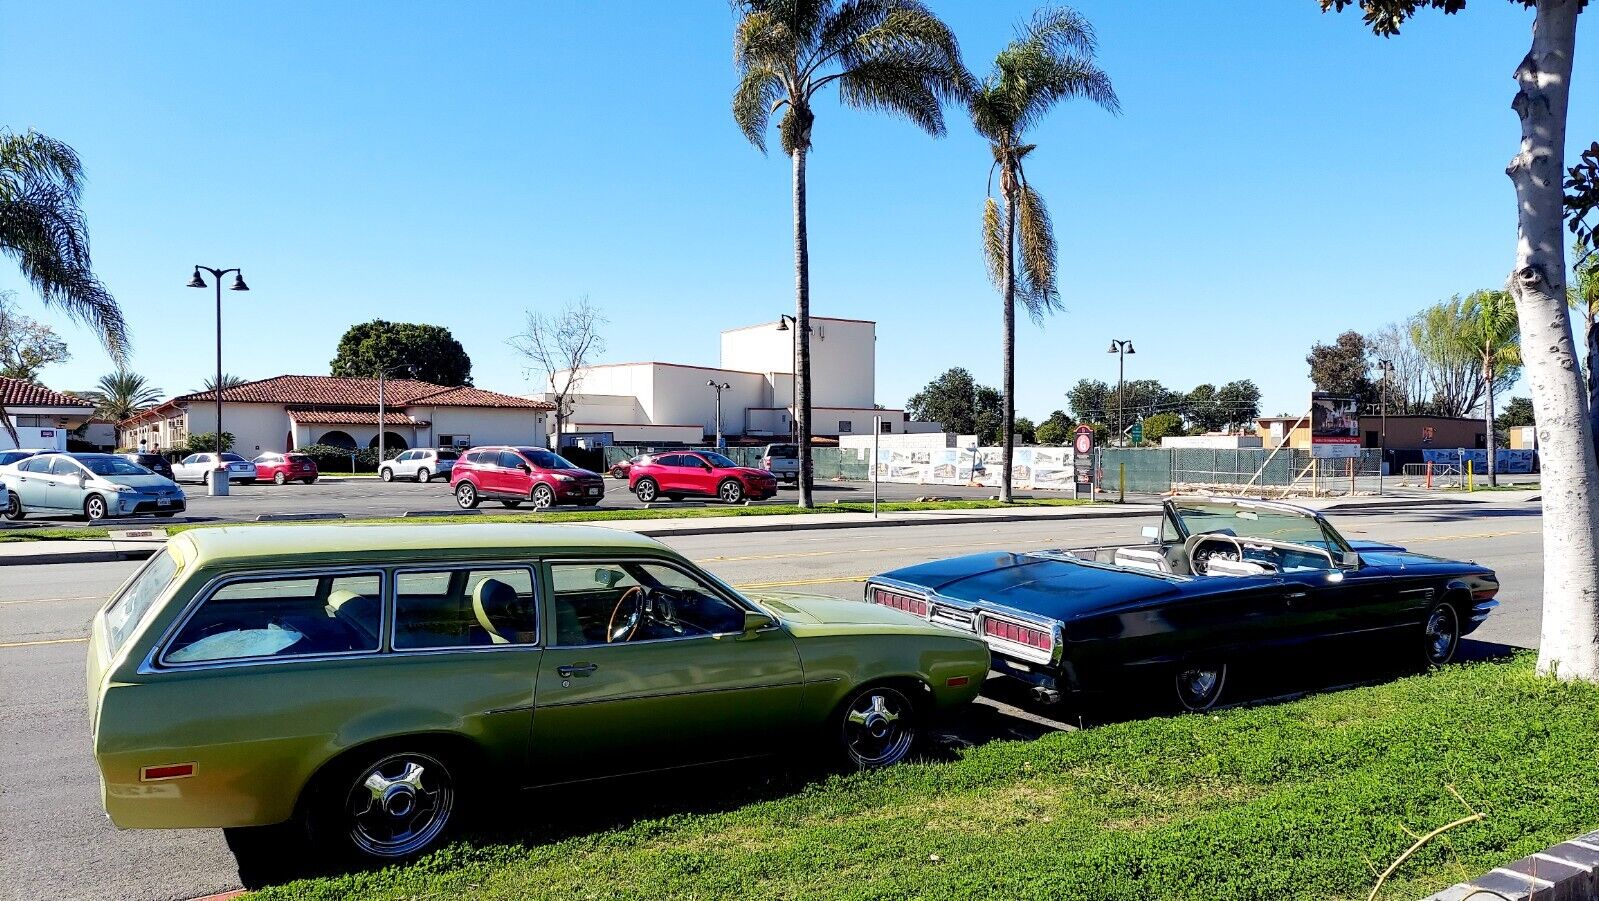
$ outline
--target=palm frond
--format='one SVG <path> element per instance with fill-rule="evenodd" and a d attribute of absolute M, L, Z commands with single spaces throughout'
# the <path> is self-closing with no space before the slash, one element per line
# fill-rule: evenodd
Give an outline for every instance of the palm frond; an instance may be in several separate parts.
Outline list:
<path fill-rule="evenodd" d="M 118 304 L 92 271 L 86 222 L 69 191 L 54 184 L 40 183 L 19 196 L 0 200 L 0 253 L 16 262 L 25 279 L 36 289 L 46 304 L 56 307 L 95 330 L 115 362 L 125 360 L 128 348 L 127 328 Z"/>
<path fill-rule="evenodd" d="M 1003 291 L 1005 260 L 1005 237 L 1000 207 L 994 197 L 990 196 L 985 199 L 982 221 L 982 232 L 985 261 L 990 279 L 997 289 Z"/>
<path fill-rule="evenodd" d="M 1056 246 L 1050 217 L 1042 197 L 1024 181 L 1017 192 L 1017 213 L 1018 289 L 1017 296 L 1034 322 L 1041 325 L 1046 314 L 1063 310 L 1056 283 Z"/>
<path fill-rule="evenodd" d="M 840 48 L 836 56 L 842 71 L 814 81 L 813 90 L 838 79 L 841 103 L 851 106 L 899 114 L 934 136 L 944 134 L 942 103 L 949 100 L 963 100 L 972 93 L 972 79 L 960 60 L 958 43 L 948 27 L 916 0 L 865 0 L 881 10 L 877 24 L 863 28 L 853 40 Z"/>
<path fill-rule="evenodd" d="M 78 199 L 82 181 L 82 167 L 76 152 L 63 142 L 32 131 L 19 135 L 6 130 L 0 130 L 0 200 L 24 193 L 29 185 L 51 183 L 58 185 L 74 202 Z"/>
<path fill-rule="evenodd" d="M 769 10 L 752 10 L 735 26 L 734 39 L 734 64 L 741 72 L 760 67 L 780 68 L 792 64 L 799 49 L 787 25 Z"/>
<path fill-rule="evenodd" d="M 734 94 L 732 108 L 735 121 L 747 139 L 758 149 L 765 153 L 765 136 L 774 105 L 782 99 L 784 94 L 781 76 L 775 69 L 764 65 L 758 65 L 746 70 Z"/>
<path fill-rule="evenodd" d="M 1058 102 L 1067 99 L 1088 99 L 1115 115 L 1120 113 L 1119 100 L 1108 76 L 1093 61 L 1097 42 L 1091 25 L 1075 11 L 1065 7 L 1039 11 L 1030 22 L 1019 28 L 1017 38 L 997 55 L 992 71 L 975 93 L 983 102 L 972 106 L 974 126 L 979 133 L 991 140 L 1000 140 L 1002 136 L 1014 142 Z"/>

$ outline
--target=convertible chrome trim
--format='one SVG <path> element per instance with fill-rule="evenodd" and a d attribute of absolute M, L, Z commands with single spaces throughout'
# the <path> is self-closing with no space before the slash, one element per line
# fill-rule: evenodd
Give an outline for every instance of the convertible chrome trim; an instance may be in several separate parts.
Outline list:
<path fill-rule="evenodd" d="M 1474 625 L 1482 623 L 1490 614 L 1494 609 L 1500 606 L 1500 602 L 1491 599 L 1478 602 L 1474 604 L 1471 615 L 1468 617 L 1468 621 Z"/>

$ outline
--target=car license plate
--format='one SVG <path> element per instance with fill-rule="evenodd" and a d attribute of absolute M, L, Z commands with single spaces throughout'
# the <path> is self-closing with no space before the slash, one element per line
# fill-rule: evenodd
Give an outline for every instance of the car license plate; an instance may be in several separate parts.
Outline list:
<path fill-rule="evenodd" d="M 163 497 L 157 499 L 157 503 L 159 507 L 166 507 L 171 505 L 171 498 Z"/>
<path fill-rule="evenodd" d="M 592 496 L 594 495 L 598 495 L 601 493 L 601 489 L 596 487 L 591 487 L 587 489 L 587 494 Z"/>

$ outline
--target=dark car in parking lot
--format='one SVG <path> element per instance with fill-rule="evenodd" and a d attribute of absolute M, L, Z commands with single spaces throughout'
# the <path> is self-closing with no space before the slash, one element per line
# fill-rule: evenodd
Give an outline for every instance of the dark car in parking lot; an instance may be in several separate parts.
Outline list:
<path fill-rule="evenodd" d="M 123 459 L 144 467 L 172 481 L 176 482 L 171 464 L 165 457 L 159 454 L 147 453 L 123 453 L 116 455 Z"/>

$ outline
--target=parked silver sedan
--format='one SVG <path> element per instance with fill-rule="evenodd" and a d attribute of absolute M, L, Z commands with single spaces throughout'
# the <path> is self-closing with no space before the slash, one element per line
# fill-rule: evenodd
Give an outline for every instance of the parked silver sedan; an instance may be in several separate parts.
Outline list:
<path fill-rule="evenodd" d="M 420 482 L 427 482 L 437 475 L 448 480 L 459 453 L 451 449 L 423 449 L 409 449 L 383 464 L 379 475 L 385 482 L 400 478 L 407 478 Z"/>
<path fill-rule="evenodd" d="M 195 453 L 173 465 L 174 481 L 181 482 L 191 481 L 209 485 L 212 472 L 218 468 L 218 455 L 214 453 Z M 225 452 L 220 457 L 227 468 L 229 481 L 255 482 L 258 477 L 255 465 L 237 454 Z"/>
<path fill-rule="evenodd" d="M 47 453 L 33 456 L 0 469 L 0 478 L 7 490 L 6 508 L 2 513 L 7 520 L 19 520 L 29 514 L 39 513 L 80 515 L 91 521 L 99 521 L 108 517 L 151 514 L 168 518 L 185 509 L 186 499 L 183 492 L 174 482 L 143 467 L 112 454 L 89 454 Z"/>

